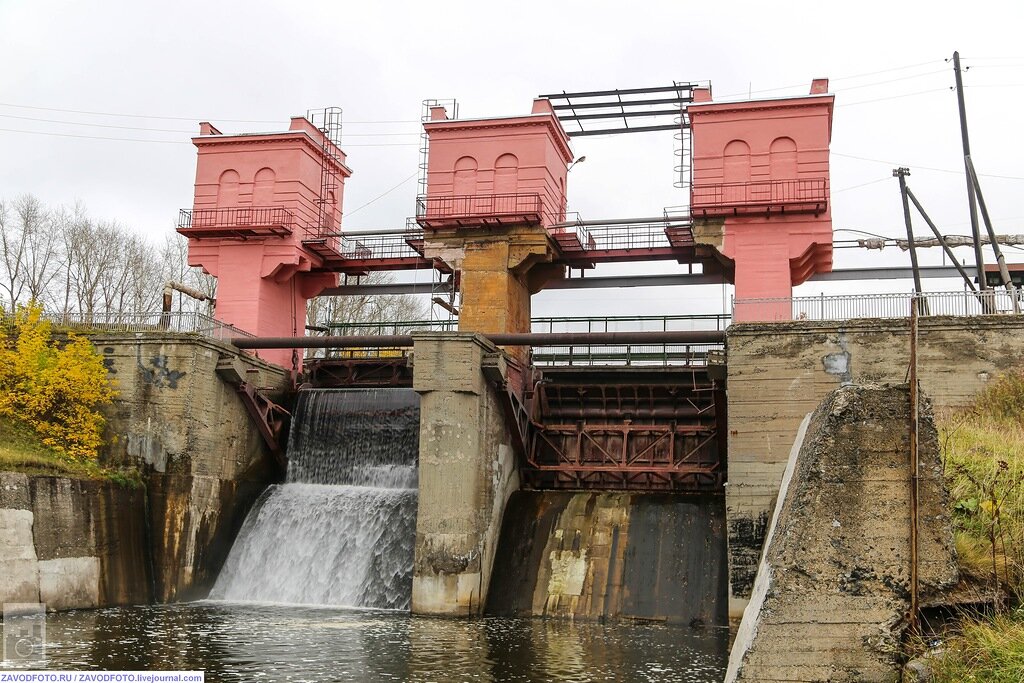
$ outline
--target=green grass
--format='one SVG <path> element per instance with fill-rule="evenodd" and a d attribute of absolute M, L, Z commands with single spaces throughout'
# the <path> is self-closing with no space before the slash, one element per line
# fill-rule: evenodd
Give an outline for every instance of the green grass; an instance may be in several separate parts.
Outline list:
<path fill-rule="evenodd" d="M 9 418 L 0 417 L 0 470 L 18 472 L 32 475 L 55 476 L 99 480 L 110 480 L 127 487 L 137 487 L 142 485 L 141 477 L 136 469 L 116 470 L 104 468 L 93 462 L 78 462 L 71 459 L 64 454 L 43 444 L 32 428 Z"/>
<path fill-rule="evenodd" d="M 961 625 L 959 633 L 948 639 L 941 654 L 931 660 L 935 683 L 961 683 L 973 681 L 989 683 L 1019 683 L 1024 680 L 1024 615 L 1019 612 L 999 616 L 987 621 L 964 620 Z"/>
<path fill-rule="evenodd" d="M 938 419 L 943 461 L 950 494 L 957 554 L 962 575 L 992 595 L 1003 594 L 1019 606 L 1024 597 L 1024 371 L 1015 371 L 990 383 L 969 408 Z M 964 617 L 931 661 L 936 683 L 980 681 L 995 683 L 1024 681 L 1024 611 L 1019 607 L 1015 611 L 998 613 L 991 617 Z"/>

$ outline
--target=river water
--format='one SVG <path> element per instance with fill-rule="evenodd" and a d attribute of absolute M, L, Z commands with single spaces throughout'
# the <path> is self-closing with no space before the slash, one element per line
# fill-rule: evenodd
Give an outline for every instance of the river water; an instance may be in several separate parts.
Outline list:
<path fill-rule="evenodd" d="M 207 681 L 324 682 L 360 681 L 464 682 L 619 681 L 716 683 L 723 680 L 729 630 L 657 623 L 606 623 L 535 619 L 497 619 L 458 620 L 414 617 L 403 612 L 361 611 L 293 606 L 201 602 L 184 604 L 103 609 L 50 614 L 47 621 L 47 668 L 119 670 L 205 670 Z"/>

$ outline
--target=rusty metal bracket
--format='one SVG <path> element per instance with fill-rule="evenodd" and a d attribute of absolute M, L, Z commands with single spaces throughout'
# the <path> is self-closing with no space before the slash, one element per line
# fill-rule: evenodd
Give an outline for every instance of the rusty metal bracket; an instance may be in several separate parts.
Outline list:
<path fill-rule="evenodd" d="M 237 358 L 224 356 L 218 361 L 216 372 L 225 382 L 235 388 L 251 420 L 282 471 L 287 471 L 287 459 L 283 442 L 286 437 L 291 417 L 290 412 L 270 399 L 263 389 L 247 379 L 245 369 Z"/>
<path fill-rule="evenodd" d="M 486 380 L 495 387 L 502 410 L 501 411 L 514 448 L 521 462 L 525 461 L 531 424 L 529 411 L 521 395 L 516 391 L 515 382 L 510 382 L 510 373 L 514 378 L 521 375 L 520 368 L 511 366 L 513 362 L 501 352 L 484 354 L 481 369 Z"/>

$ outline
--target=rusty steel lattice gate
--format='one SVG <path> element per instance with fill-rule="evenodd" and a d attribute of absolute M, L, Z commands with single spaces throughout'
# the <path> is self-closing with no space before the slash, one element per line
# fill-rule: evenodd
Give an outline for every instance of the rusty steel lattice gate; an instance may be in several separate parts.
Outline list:
<path fill-rule="evenodd" d="M 651 368 L 648 372 L 617 369 L 545 369 L 543 380 L 535 385 L 531 397 L 534 418 L 527 439 L 523 482 L 531 488 L 554 489 L 654 490 L 708 492 L 720 491 L 725 478 L 725 391 L 709 376 L 706 368 Z"/>

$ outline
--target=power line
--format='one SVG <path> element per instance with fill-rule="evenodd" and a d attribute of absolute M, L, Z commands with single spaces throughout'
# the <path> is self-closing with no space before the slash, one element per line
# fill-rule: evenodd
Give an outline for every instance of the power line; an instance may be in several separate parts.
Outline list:
<path fill-rule="evenodd" d="M 5 132 L 49 136 L 75 138 L 104 140 L 166 144 L 177 144 L 190 145 L 192 141 L 184 140 L 164 140 L 148 139 L 85 135 L 45 131 L 35 131 L 4 128 L 0 128 L 0 132 Z M 416 147 L 419 143 L 354 143 L 345 145 L 346 148 L 351 147 Z"/>
<path fill-rule="evenodd" d="M 0 114 L 0 118 L 8 118 L 40 122 L 92 127 L 145 131 L 179 133 L 191 135 L 197 135 L 195 130 L 155 128 L 117 125 L 51 119 L 5 114 Z M 418 136 L 418 133 L 380 133 L 346 134 L 342 137 L 407 137 Z"/>
<path fill-rule="evenodd" d="M 91 115 L 130 118 L 174 120 L 190 121 L 194 122 L 213 118 L 217 121 L 231 123 L 257 123 L 280 124 L 281 120 L 267 120 L 237 119 L 201 116 L 169 116 L 132 114 L 112 112 L 106 112 L 26 105 L 10 103 L 0 103 L 0 106 L 43 111 L 50 111 Z M 346 121 L 345 124 L 385 124 L 408 123 L 420 123 L 419 119 L 410 119 L 406 120 L 380 120 Z"/>
<path fill-rule="evenodd" d="M 838 77 L 829 79 L 831 84 L 838 81 L 848 80 L 897 71 L 906 70 L 936 63 L 936 59 L 928 61 L 899 67 L 895 67 L 864 73 Z M 735 97 L 747 95 L 781 91 L 799 87 L 806 87 L 806 82 L 790 85 L 735 93 L 723 96 L 721 98 Z M 944 72 L 946 70 L 939 70 L 895 79 L 845 88 L 846 90 L 874 85 L 879 85 L 895 81 L 935 74 Z"/>
<path fill-rule="evenodd" d="M 889 166 L 898 166 L 903 165 L 908 166 L 915 170 L 924 170 L 961 175 L 965 171 L 961 170 L 956 170 L 931 167 L 879 159 L 857 156 L 831 151 L 831 154 L 836 156 L 869 162 L 885 164 Z M 1024 180 L 1024 177 L 995 174 L 991 174 L 979 173 L 978 176 L 1003 179 L 1020 180 Z"/>
<path fill-rule="evenodd" d="M 879 183 L 885 181 L 889 180 L 891 176 L 885 177 L 863 183 L 856 185 L 843 188 L 836 190 L 831 191 L 831 194 L 837 194 L 843 192 L 860 188 Z"/>
<path fill-rule="evenodd" d="M 364 208 L 374 203 L 385 196 L 396 190 L 418 176 L 418 171 L 417 171 L 393 187 L 373 199 L 346 213 L 344 217 L 350 217 L 355 213 Z"/>
<path fill-rule="evenodd" d="M 942 88 L 936 88 L 908 93 L 864 100 L 851 102 L 846 102 L 835 105 L 836 108 L 855 106 L 870 103 L 916 96 L 936 92 L 947 92 L 949 88 L 944 87 Z"/>

